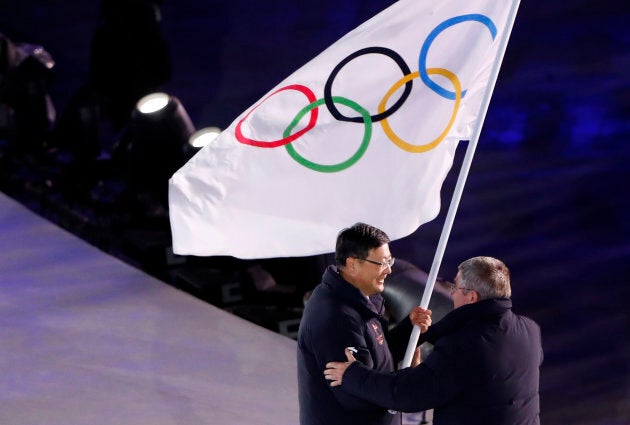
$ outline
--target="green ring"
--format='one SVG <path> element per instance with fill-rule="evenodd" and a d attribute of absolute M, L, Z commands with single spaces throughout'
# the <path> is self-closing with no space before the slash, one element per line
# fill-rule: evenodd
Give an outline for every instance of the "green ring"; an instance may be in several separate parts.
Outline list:
<path fill-rule="evenodd" d="M 368 111 L 356 103 L 346 98 L 337 96 L 332 97 L 333 102 L 345 105 L 353 109 L 362 115 L 365 126 L 364 136 L 361 144 L 357 151 L 348 159 L 338 164 L 325 165 L 312 162 L 299 155 L 291 143 L 285 145 L 286 150 L 292 158 L 302 165 L 315 171 L 331 173 L 341 171 L 355 164 L 363 155 L 367 149 L 371 138 L 372 128 L 372 120 Z M 292 121 L 283 133 L 283 137 L 288 137 L 293 129 L 299 122 L 305 114 L 325 103 L 325 99 L 322 98 L 308 105 L 301 110 Z"/>

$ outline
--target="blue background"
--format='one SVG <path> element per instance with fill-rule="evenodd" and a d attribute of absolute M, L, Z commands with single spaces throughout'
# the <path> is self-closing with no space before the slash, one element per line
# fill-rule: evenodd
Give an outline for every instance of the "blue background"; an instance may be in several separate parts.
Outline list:
<path fill-rule="evenodd" d="M 629 177 L 630 143 L 630 39 L 628 6 L 620 2 L 550 0 L 543 2 L 525 1 L 521 4 L 439 274 L 451 280 L 460 261 L 474 255 L 491 255 L 502 259 L 512 269 L 514 309 L 537 320 L 542 326 L 546 356 L 541 379 L 542 424 L 630 424 L 628 284 L 630 273 Z M 383 0 L 306 2 L 235 0 L 228 2 L 184 0 L 163 2 L 161 27 L 169 48 L 173 74 L 162 88 L 180 99 L 197 128 L 213 125 L 224 127 L 277 83 L 351 29 L 392 3 Z M 100 18 L 97 2 L 70 0 L 1 0 L 0 5 L 0 32 L 15 41 L 41 44 L 57 62 L 51 96 L 59 114 L 74 93 L 87 80 L 91 40 Z M 393 254 L 429 271 L 456 176 L 452 172 L 445 185 L 441 215 L 409 236 L 391 244 Z"/>

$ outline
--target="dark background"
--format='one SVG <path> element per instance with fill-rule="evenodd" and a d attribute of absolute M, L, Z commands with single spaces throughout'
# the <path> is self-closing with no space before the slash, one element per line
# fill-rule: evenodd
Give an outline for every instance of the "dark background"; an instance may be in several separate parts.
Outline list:
<path fill-rule="evenodd" d="M 541 323 L 546 356 L 541 375 L 542 424 L 630 425 L 630 358 L 628 309 L 630 265 L 629 181 L 630 139 L 630 39 L 628 7 L 621 2 L 549 0 L 544 2 L 522 1 L 439 274 L 450 280 L 461 260 L 478 254 L 502 258 L 512 271 L 514 308 Z M 96 1 L 58 0 L 0 0 L 0 32 L 13 41 L 42 45 L 55 61 L 48 89 L 59 119 L 72 101 L 94 78 L 114 92 L 118 83 L 133 88 L 149 82 L 180 99 L 196 128 L 214 125 L 223 128 L 270 89 L 334 41 L 388 5 L 388 1 L 307 2 L 235 0 L 227 2 L 185 0 L 157 2 L 162 17 L 158 29 L 168 52 L 169 66 L 152 77 L 126 78 L 125 50 L 115 51 L 104 75 L 93 77 L 90 59 L 95 35 L 105 20 Z M 229 258 L 180 258 L 166 255 L 170 242 L 167 215 L 155 205 L 128 212 L 138 207 L 125 193 L 124 175 L 117 174 L 116 162 L 98 161 L 89 171 L 81 168 L 76 156 L 59 155 L 76 145 L 60 143 L 53 126 L 41 139 L 23 141 L 3 134 L 0 162 L 1 190 L 95 245 L 167 281 L 265 326 L 281 317 L 299 318 L 301 296 L 315 285 L 327 258 L 275 259 L 245 262 Z M 456 176 L 453 172 L 445 185 L 441 216 L 391 245 L 393 254 L 423 270 L 429 271 Z M 111 152 L 125 126 L 125 117 L 102 116 L 99 129 L 102 154 Z M 252 284 L 258 264 L 273 276 L 277 285 L 264 291 Z M 242 284 L 236 301 L 216 295 L 215 286 L 234 281 Z M 130 32 L 119 41 L 137 57 L 146 47 Z M 110 6 L 145 3 L 131 0 L 107 2 Z"/>

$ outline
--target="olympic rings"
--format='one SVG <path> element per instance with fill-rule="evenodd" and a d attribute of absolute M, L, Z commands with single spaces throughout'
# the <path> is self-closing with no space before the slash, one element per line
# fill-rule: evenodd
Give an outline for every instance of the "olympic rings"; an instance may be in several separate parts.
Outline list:
<path fill-rule="evenodd" d="M 447 28 L 466 21 L 476 21 L 485 25 L 489 30 L 494 41 L 497 33 L 496 25 L 486 16 L 479 14 L 470 14 L 455 17 L 448 19 L 437 26 L 427 37 L 421 49 L 419 57 L 419 69 L 421 80 L 430 88 L 438 94 L 450 100 L 454 100 L 456 96 L 453 92 L 444 89 L 430 79 L 426 70 L 426 62 L 428 51 L 433 41 L 441 32 Z M 464 90 L 460 96 L 464 97 L 467 90 Z"/>
<path fill-rule="evenodd" d="M 333 96 L 331 101 L 348 106 L 361 114 L 363 122 L 365 126 L 364 136 L 361 144 L 356 152 L 347 160 L 337 164 L 328 165 L 318 164 L 308 160 L 299 155 L 292 145 L 286 143 L 285 147 L 291 157 L 304 166 L 313 170 L 321 172 L 337 172 L 350 167 L 356 163 L 363 155 L 367 149 L 371 138 L 372 128 L 372 121 L 369 112 L 355 102 L 342 97 Z M 320 106 L 325 103 L 325 99 L 319 99 L 304 108 L 299 112 L 291 123 L 284 132 L 283 136 L 287 138 L 292 129 L 301 119 L 306 113 Z"/>
<path fill-rule="evenodd" d="M 275 141 L 267 142 L 254 140 L 246 137 L 242 134 L 241 127 L 243 123 L 255 109 L 257 109 L 261 104 L 272 96 L 284 90 L 296 90 L 303 93 L 311 103 L 316 101 L 316 96 L 308 87 L 296 84 L 283 87 L 270 94 L 257 105 L 248 112 L 238 123 L 235 129 L 235 137 L 241 143 L 264 148 L 273 148 L 288 144 L 300 137 L 315 126 L 318 115 L 318 110 L 316 109 L 312 110 L 309 122 L 308 122 L 307 126 L 294 134 Z"/>
<path fill-rule="evenodd" d="M 440 68 L 431 68 L 426 70 L 428 75 L 439 74 L 449 79 L 455 88 L 455 101 L 451 117 L 447 125 L 441 134 L 431 142 L 423 145 L 414 145 L 406 142 L 395 134 L 390 127 L 387 119 L 383 119 L 380 123 L 385 133 L 397 146 L 406 151 L 413 153 L 425 152 L 434 148 L 446 137 L 455 120 L 461 99 L 461 85 L 456 75 L 450 71 Z M 378 108 L 379 112 L 384 111 L 389 98 L 401 85 L 414 78 L 419 77 L 420 73 L 418 71 L 407 75 L 393 85 L 379 104 Z"/>
<path fill-rule="evenodd" d="M 235 136 L 238 142 L 249 145 L 264 148 L 275 148 L 283 145 L 291 157 L 300 164 L 315 171 L 328 173 L 341 171 L 355 164 L 365 153 L 371 139 L 373 122 L 380 122 L 384 133 L 396 146 L 410 153 L 419 153 L 426 152 L 438 146 L 447 135 L 454 123 L 466 90 L 462 90 L 460 81 L 456 74 L 444 68 L 427 68 L 426 63 L 429 50 L 434 40 L 446 29 L 461 23 L 470 21 L 482 23 L 489 31 L 493 40 L 497 37 L 497 28 L 491 19 L 482 14 L 468 14 L 450 18 L 440 23 L 431 31 L 422 44 L 418 59 L 418 70 L 412 73 L 402 57 L 396 52 L 388 48 L 375 46 L 360 49 L 346 57 L 334 67 L 324 86 L 324 96 L 319 100 L 311 89 L 303 85 L 295 84 L 282 87 L 271 93 L 249 111 L 235 126 Z M 366 54 L 381 54 L 390 57 L 398 66 L 404 75 L 387 92 L 378 105 L 377 114 L 373 115 L 357 103 L 344 97 L 332 95 L 332 85 L 340 70 L 353 59 Z M 437 138 L 425 144 L 415 145 L 407 142 L 398 136 L 391 128 L 388 118 L 398 111 L 410 95 L 413 85 L 412 80 L 418 77 L 430 89 L 440 96 L 454 101 L 452 114 L 446 126 Z M 363 123 L 365 127 L 363 139 L 357 151 L 348 159 L 336 164 L 319 164 L 306 159 L 299 155 L 291 143 L 315 127 L 318 117 L 318 107 L 324 104 L 334 118 L 339 121 Z M 271 97 L 285 90 L 296 90 L 305 95 L 310 103 L 300 110 L 285 130 L 281 139 L 269 141 L 254 140 L 243 135 L 241 126 L 259 106 Z M 429 75 L 441 75 L 449 80 L 453 86 L 453 91 L 445 89 L 432 80 Z M 361 116 L 351 117 L 345 116 L 336 108 L 335 103 L 340 103 L 358 112 Z M 405 86 L 400 98 L 387 109 L 387 102 L 403 85 Z M 290 133 L 310 111 L 310 117 L 306 126 L 293 134 Z"/>
<path fill-rule="evenodd" d="M 357 51 L 351 54 L 344 59 L 334 68 L 325 84 L 324 91 L 324 97 L 327 107 L 330 112 L 337 120 L 355 122 L 359 123 L 363 121 L 362 117 L 346 117 L 342 115 L 334 105 L 331 94 L 332 84 L 336 76 L 343 66 L 355 58 L 367 54 L 373 53 L 382 54 L 391 58 L 400 68 L 404 75 L 408 75 L 411 71 L 401 56 L 393 50 L 383 47 L 369 47 Z M 405 89 L 400 99 L 387 111 L 382 111 L 377 115 L 371 116 L 372 122 L 377 122 L 389 116 L 398 110 L 402 105 L 410 94 L 412 87 L 412 82 L 410 81 L 405 85 Z"/>

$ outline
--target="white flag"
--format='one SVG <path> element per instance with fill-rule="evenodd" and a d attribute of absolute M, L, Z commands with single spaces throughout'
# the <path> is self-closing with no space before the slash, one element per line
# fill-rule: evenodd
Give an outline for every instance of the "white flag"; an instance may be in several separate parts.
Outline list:
<path fill-rule="evenodd" d="M 332 252 L 338 231 L 361 220 L 384 230 L 394 240 L 408 235 L 439 214 L 441 186 L 452 164 L 458 140 L 469 139 L 477 120 L 483 119 L 482 99 L 493 92 L 489 79 L 493 64 L 502 57 L 499 39 L 511 25 L 509 13 L 513 0 L 401 0 L 346 35 L 280 83 L 236 119 L 219 137 L 200 151 L 169 180 L 169 206 L 174 252 L 183 255 L 227 255 L 243 258 L 261 258 L 311 255 Z"/>

